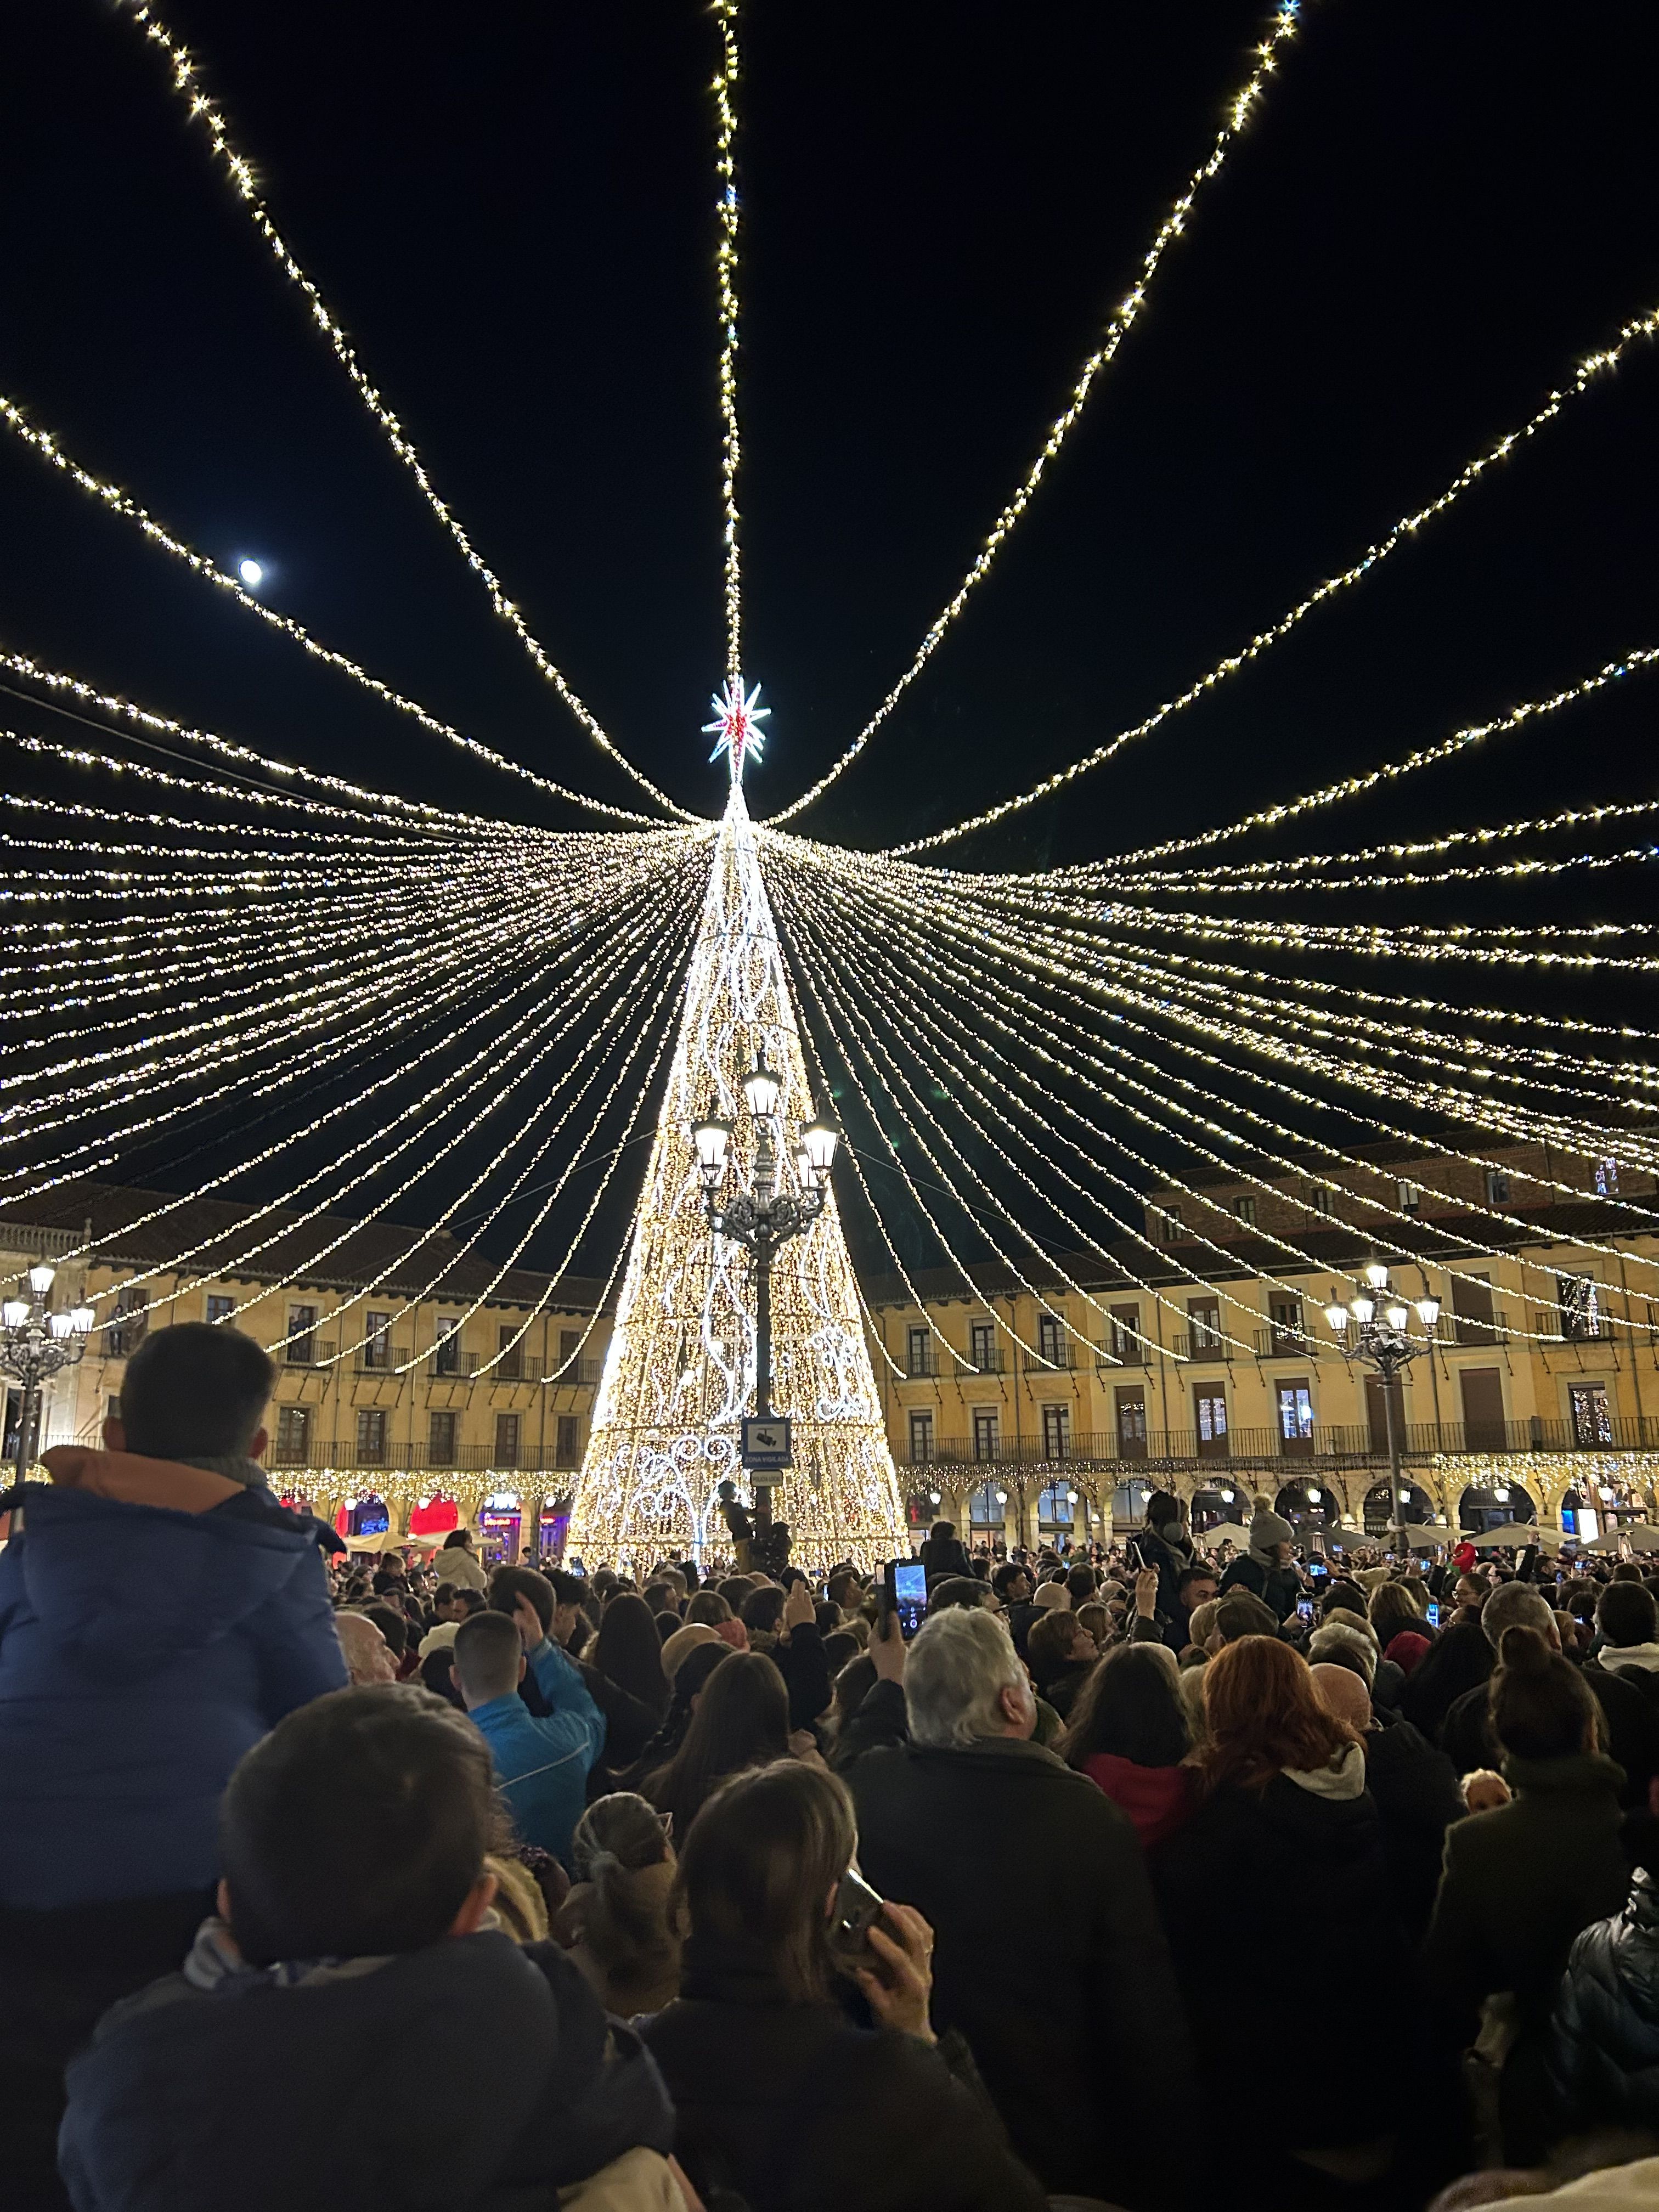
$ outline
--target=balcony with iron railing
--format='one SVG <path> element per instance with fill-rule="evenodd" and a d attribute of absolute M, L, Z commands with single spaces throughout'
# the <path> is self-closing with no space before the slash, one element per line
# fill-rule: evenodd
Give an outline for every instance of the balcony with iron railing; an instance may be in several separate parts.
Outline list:
<path fill-rule="evenodd" d="M 1190 1429 L 1149 1431 L 1141 1436 L 1078 1431 L 1070 1432 L 1060 1454 L 1046 1452 L 1042 1437 L 1001 1438 L 994 1453 L 976 1455 L 972 1438 L 934 1437 L 925 1455 L 913 1455 L 904 1463 L 963 1470 L 1060 1465 L 1102 1466 L 1148 1461 L 1200 1465 L 1214 1462 L 1350 1465 L 1388 1462 L 1387 1439 L 1379 1425 L 1320 1423 L 1310 1433 L 1288 1435 L 1273 1427 L 1240 1427 L 1206 1440 Z M 1406 1423 L 1400 1440 L 1403 1455 L 1415 1460 L 1443 1455 L 1659 1450 L 1659 1415 L 1605 1417 L 1578 1423 L 1539 1418 L 1472 1422 Z"/>
<path fill-rule="evenodd" d="M 301 1450 L 273 1444 L 266 1454 L 267 1463 L 275 1469 L 397 1474 L 428 1473 L 435 1475 L 495 1473 L 535 1474 L 575 1472 L 580 1466 L 583 1448 L 580 1443 L 562 1455 L 556 1444 L 543 1448 L 522 1440 L 514 1455 L 502 1455 L 487 1445 L 461 1445 L 443 1455 L 434 1455 L 426 1446 L 388 1443 L 383 1448 L 362 1447 L 354 1440 L 317 1443 Z"/>
<path fill-rule="evenodd" d="M 1028 1374 L 1060 1373 L 1074 1371 L 1081 1364 L 1081 1346 L 1069 1340 L 1037 1352 L 1022 1351 L 1019 1355 L 1020 1371 Z"/>
<path fill-rule="evenodd" d="M 1205 1327 L 1176 1333 L 1173 1340 L 1174 1355 L 1180 1360 L 1212 1364 L 1231 1363 L 1236 1347 L 1217 1330 Z"/>

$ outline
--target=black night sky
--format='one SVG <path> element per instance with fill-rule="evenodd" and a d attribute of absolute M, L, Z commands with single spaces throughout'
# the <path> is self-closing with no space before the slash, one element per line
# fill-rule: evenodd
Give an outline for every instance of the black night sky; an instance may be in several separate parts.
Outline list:
<path fill-rule="evenodd" d="M 1029 783 L 1146 713 L 1380 536 L 1659 297 L 1659 173 L 1651 155 L 1659 16 L 1645 1 L 1466 0 L 1448 9 L 1311 0 L 1279 74 L 996 572 L 884 731 L 802 830 L 866 846 L 928 831 Z M 294 246 L 531 625 L 628 753 L 684 803 L 717 811 L 722 792 L 698 729 L 723 666 L 708 83 L 718 40 L 696 0 L 434 9 L 371 0 L 167 0 Z M 1259 0 L 1131 8 L 1117 0 L 893 0 L 867 11 L 751 0 L 742 92 L 745 666 L 774 711 L 750 805 L 765 814 L 822 774 L 899 674 L 1028 461 L 1166 207 L 1208 143 L 1267 16 Z M 0 111 L 0 389 L 216 559 L 266 561 L 272 601 L 453 721 L 529 764 L 627 805 L 635 797 L 530 667 L 381 441 L 171 94 L 164 59 L 107 0 L 15 9 Z M 1195 829 L 1421 744 L 1659 639 L 1659 349 L 1642 341 L 1613 377 L 1290 643 L 1066 797 L 945 856 L 967 866 L 1045 866 Z M 562 824 L 580 819 L 433 741 L 169 562 L 9 438 L 0 438 L 0 639 L 169 713 L 413 795 Z M 1653 677 L 1317 826 L 1340 844 L 1650 792 Z M 0 700 L 17 727 L 53 727 L 38 707 Z"/>

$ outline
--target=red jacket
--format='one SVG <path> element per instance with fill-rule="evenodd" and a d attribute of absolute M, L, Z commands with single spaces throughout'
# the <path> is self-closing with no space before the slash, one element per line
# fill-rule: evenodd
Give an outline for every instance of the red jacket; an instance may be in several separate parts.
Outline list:
<path fill-rule="evenodd" d="M 1186 1821 L 1195 1802 L 1195 1773 L 1186 1766 L 1146 1767 L 1115 1754 L 1100 1753 L 1085 1759 L 1081 1771 L 1130 1817 L 1145 1850 L 1172 1833 Z"/>

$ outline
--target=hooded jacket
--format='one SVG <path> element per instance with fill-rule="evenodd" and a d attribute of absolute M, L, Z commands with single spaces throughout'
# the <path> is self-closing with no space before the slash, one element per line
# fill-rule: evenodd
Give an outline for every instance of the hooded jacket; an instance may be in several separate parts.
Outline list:
<path fill-rule="evenodd" d="M 1625 1778 L 1614 1761 L 1594 1752 L 1546 1759 L 1504 1759 L 1502 1771 L 1516 1794 L 1510 1802 L 1454 1823 L 1447 1832 L 1443 1872 L 1424 1955 L 1425 1976 L 1441 2008 L 1446 2040 L 1457 2048 L 1473 2039 L 1482 2000 L 1506 1991 L 1516 2000 L 1521 2031 L 1506 2060 L 1499 2091 L 1506 2162 L 1526 2165 L 1540 2158 L 1552 2140 L 1543 2056 L 1549 2014 L 1573 1939 L 1591 1923 L 1619 1911 L 1627 1893 L 1628 1870 L 1620 1844 L 1620 1792 Z"/>
<path fill-rule="evenodd" d="M 21 1525 L 0 1554 L 0 1905 L 44 1910 L 207 1888 L 217 1876 L 217 1801 L 240 1756 L 289 1711 L 348 1681 L 328 1595 L 319 1522 L 281 1507 L 264 1486 L 184 1464 L 64 1447 L 46 1455 L 53 1480 L 18 1489 Z"/>
<path fill-rule="evenodd" d="M 1650 1874 L 1639 1868 L 1623 1911 L 1586 1928 L 1574 1942 L 1551 2020 L 1547 2062 L 1559 2125 L 1564 2133 L 1578 2134 L 1605 2129 L 1629 2129 L 1659 2134 L 1659 1892 Z"/>
<path fill-rule="evenodd" d="M 479 2212 L 524 2212 L 635 2146 L 670 2151 L 672 2119 L 654 2064 L 626 2031 L 612 2031 L 577 1967 L 550 1942 L 520 1950 L 504 1933 L 483 1932 L 286 1985 L 270 1977 L 246 1973 L 208 1990 L 174 1973 L 111 2010 L 68 2072 L 69 2106 L 60 2140 L 60 2166 L 76 2212 L 293 2212 L 295 2206 L 340 2203 L 360 2212 L 413 2212 L 464 2204 Z M 434 2094 L 441 2100 L 444 2124 L 433 2128 Z"/>
<path fill-rule="evenodd" d="M 1394 2096 L 1408 2097 L 1413 2082 L 1412 1981 L 1405 1937 L 1389 1911 L 1389 1885 L 1382 1827 L 1375 1802 L 1364 1785 L 1364 1757 L 1357 1745 L 1337 1767 L 1310 1775 L 1275 1774 L 1261 1789 L 1222 1784 L 1204 1799 L 1188 1820 L 1148 1855 L 1151 1875 L 1200 2057 L 1199 2101 L 1218 2147 L 1260 2136 L 1262 2084 L 1252 2067 L 1239 2065 L 1239 2011 L 1267 2002 L 1294 1962 L 1328 1954 L 1365 1959 L 1365 2003 L 1345 2009 L 1341 2034 L 1298 2039 L 1294 2094 L 1275 2122 L 1279 2142 L 1291 2150 L 1341 2148 L 1385 2135 L 1391 2123 L 1388 2108 L 1354 2094 L 1355 2082 L 1389 2081 Z"/>

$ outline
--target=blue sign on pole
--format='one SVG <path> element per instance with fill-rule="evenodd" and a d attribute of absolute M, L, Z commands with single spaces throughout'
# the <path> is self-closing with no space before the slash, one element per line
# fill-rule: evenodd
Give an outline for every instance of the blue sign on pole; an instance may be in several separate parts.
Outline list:
<path fill-rule="evenodd" d="M 791 1430 L 789 1419 L 773 1417 L 769 1419 L 744 1418 L 741 1424 L 741 1464 L 745 1470 L 752 1472 L 777 1471 L 792 1465 Z"/>

